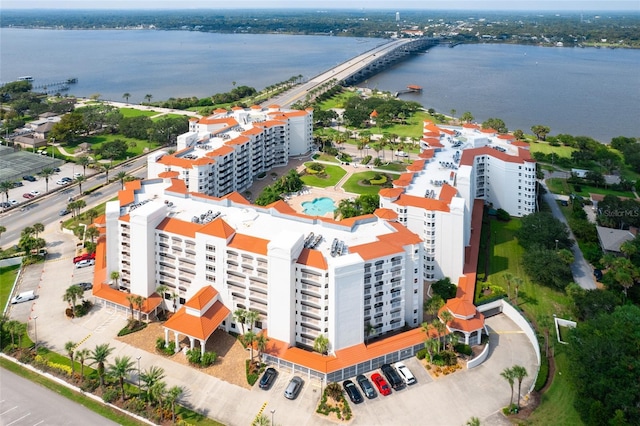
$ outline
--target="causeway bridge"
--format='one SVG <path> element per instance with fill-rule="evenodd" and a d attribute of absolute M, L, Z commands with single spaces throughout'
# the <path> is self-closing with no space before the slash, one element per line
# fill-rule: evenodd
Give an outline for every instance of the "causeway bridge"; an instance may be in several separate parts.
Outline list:
<path fill-rule="evenodd" d="M 434 38 L 421 37 L 409 39 L 398 39 L 383 44 L 340 64 L 301 84 L 269 100 L 264 104 L 276 104 L 286 108 L 299 101 L 305 101 L 308 96 L 313 96 L 315 90 L 335 82 L 347 85 L 353 85 L 370 77 L 413 54 L 425 51 L 439 43 L 439 38 Z"/>

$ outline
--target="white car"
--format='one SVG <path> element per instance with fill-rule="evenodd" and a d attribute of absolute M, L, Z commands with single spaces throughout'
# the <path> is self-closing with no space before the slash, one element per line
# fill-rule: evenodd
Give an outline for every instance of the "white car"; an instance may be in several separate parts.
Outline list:
<path fill-rule="evenodd" d="M 71 181 L 69 180 L 65 180 L 61 179 L 56 182 L 57 185 L 66 185 Z"/>
<path fill-rule="evenodd" d="M 34 196 L 34 197 L 40 195 L 40 192 L 36 190 L 32 190 L 31 192 L 30 190 L 30 194 Z"/>
<path fill-rule="evenodd" d="M 416 383 L 418 383 L 417 382 L 414 376 L 405 364 L 401 362 L 395 362 L 394 367 L 402 378 L 406 385 L 412 385 Z"/>
<path fill-rule="evenodd" d="M 74 174 L 74 178 L 75 176 L 76 178 L 84 175 L 80 172 L 75 172 Z"/>
<path fill-rule="evenodd" d="M 37 297 L 36 296 L 33 290 L 29 291 L 23 292 L 17 295 L 11 300 L 11 304 L 15 304 L 24 302 L 35 299 Z"/>
<path fill-rule="evenodd" d="M 85 259 L 75 263 L 75 267 L 78 268 L 82 268 L 86 267 L 93 266 L 95 262 L 93 259 Z"/>
<path fill-rule="evenodd" d="M 14 199 L 10 199 L 8 200 L 9 204 L 13 205 L 17 205 L 19 203 Z"/>

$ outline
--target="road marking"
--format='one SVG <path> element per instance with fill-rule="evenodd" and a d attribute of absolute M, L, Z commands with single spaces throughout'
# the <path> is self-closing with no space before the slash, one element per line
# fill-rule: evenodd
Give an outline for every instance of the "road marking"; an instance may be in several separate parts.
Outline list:
<path fill-rule="evenodd" d="M 10 423 L 8 423 L 4 426 L 9 426 L 29 416 L 30 414 L 31 413 L 27 413 L 27 414 L 17 419 Z"/>
<path fill-rule="evenodd" d="M 524 334 L 524 331 L 520 330 L 514 330 L 512 331 L 499 331 L 491 332 L 494 334 Z"/>
<path fill-rule="evenodd" d="M 17 408 L 17 406 L 13 406 L 15 407 L 9 409 L 4 412 L 0 413 L 0 417 L 1 416 Z"/>

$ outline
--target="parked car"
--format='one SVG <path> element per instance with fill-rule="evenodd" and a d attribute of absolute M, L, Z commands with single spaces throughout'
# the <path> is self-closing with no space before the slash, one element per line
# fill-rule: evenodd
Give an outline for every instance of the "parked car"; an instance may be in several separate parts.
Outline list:
<path fill-rule="evenodd" d="M 376 397 L 378 395 L 377 394 L 373 386 L 369 380 L 366 376 L 361 374 L 356 377 L 356 381 L 360 386 L 364 394 L 368 399 L 372 399 Z"/>
<path fill-rule="evenodd" d="M 58 167 L 56 167 L 52 170 L 56 173 L 58 173 L 62 170 Z"/>
<path fill-rule="evenodd" d="M 285 389 L 284 396 L 288 399 L 292 400 L 296 398 L 302 388 L 304 382 L 300 377 L 294 376 L 289 383 Z"/>
<path fill-rule="evenodd" d="M 59 216 L 64 216 L 70 213 L 70 211 L 69 210 L 65 208 L 65 209 L 59 211 Z"/>
<path fill-rule="evenodd" d="M 93 259 L 85 259 L 75 263 L 75 267 L 78 268 L 82 268 L 92 266 L 96 263 L 95 262 Z"/>
<path fill-rule="evenodd" d="M 266 390 L 270 389 L 276 378 L 278 373 L 277 372 L 274 368 L 270 367 L 268 367 L 263 374 L 262 378 L 260 380 L 259 384 L 259 388 L 262 389 Z"/>
<path fill-rule="evenodd" d="M 8 200 L 9 204 L 13 205 L 17 205 L 19 203 L 14 199 L 10 199 Z"/>
<path fill-rule="evenodd" d="M 80 255 L 73 258 L 73 263 L 77 263 L 83 260 L 91 259 L 95 259 L 95 252 L 93 253 L 85 253 Z"/>
<path fill-rule="evenodd" d="M 24 186 L 24 184 L 20 181 L 16 181 L 18 182 L 14 182 L 13 185 L 14 188 Z"/>
<path fill-rule="evenodd" d="M 23 180 L 26 180 L 31 182 L 35 182 L 37 179 L 33 176 L 29 175 L 25 175 L 24 177 L 23 175 Z"/>
<path fill-rule="evenodd" d="M 412 385 L 416 383 L 417 383 L 415 377 L 408 368 L 403 362 L 397 362 L 394 364 L 394 368 L 396 369 L 406 385 Z"/>
<path fill-rule="evenodd" d="M 75 179 L 76 178 L 84 175 L 80 172 L 75 172 L 74 175 Z"/>
<path fill-rule="evenodd" d="M 63 181 L 72 182 L 73 180 L 72 178 L 68 177 L 62 177 L 61 180 Z"/>
<path fill-rule="evenodd" d="M 24 193 L 23 196 L 24 198 L 29 199 L 35 198 L 35 196 L 30 193 Z"/>
<path fill-rule="evenodd" d="M 354 404 L 358 404 L 362 402 L 363 402 L 364 399 L 363 399 L 362 395 L 354 383 L 350 380 L 347 380 L 343 382 L 343 386 L 346 392 L 350 399 Z"/>
<path fill-rule="evenodd" d="M 84 291 L 91 290 L 92 288 L 92 283 L 88 282 L 80 282 L 82 283 L 77 283 L 74 285 L 81 287 Z"/>
<path fill-rule="evenodd" d="M 389 364 L 385 364 L 381 366 L 381 368 L 383 374 L 391 386 L 394 390 L 398 390 L 402 389 L 405 385 L 403 380 L 395 369 Z"/>
<path fill-rule="evenodd" d="M 57 181 L 56 182 L 57 185 L 66 185 L 70 183 L 71 181 L 72 180 L 67 180 L 63 178 L 64 179 L 61 179 Z"/>
<path fill-rule="evenodd" d="M 36 190 L 32 190 L 31 192 L 30 190 L 30 194 L 34 196 L 35 197 L 41 194 L 40 193 L 40 192 Z"/>
<path fill-rule="evenodd" d="M 385 396 L 389 395 L 391 393 L 391 389 L 390 387 L 384 378 L 378 373 L 374 373 L 371 377 L 371 379 L 377 388 L 380 393 L 381 394 Z"/>
<path fill-rule="evenodd" d="M 15 304 L 24 302 L 35 299 L 36 297 L 35 293 L 32 289 L 31 291 L 22 292 L 17 295 L 11 300 L 11 304 Z"/>
<path fill-rule="evenodd" d="M 0 208 L 7 208 L 11 207 L 11 204 L 8 202 L 0 202 Z"/>

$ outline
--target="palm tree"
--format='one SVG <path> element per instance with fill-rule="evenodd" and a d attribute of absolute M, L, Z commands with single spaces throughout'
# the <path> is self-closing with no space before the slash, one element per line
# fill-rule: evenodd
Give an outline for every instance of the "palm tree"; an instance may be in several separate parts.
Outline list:
<path fill-rule="evenodd" d="M 145 97 L 144 97 L 148 104 L 149 103 L 150 103 L 153 96 L 150 94 L 146 94 Z"/>
<path fill-rule="evenodd" d="M 451 313 L 448 309 L 445 309 L 441 311 L 439 315 L 442 320 L 444 323 L 446 325 L 454 319 L 453 315 Z"/>
<path fill-rule="evenodd" d="M 35 237 L 38 238 L 39 234 L 39 233 L 43 232 L 45 228 L 43 224 L 38 222 L 39 223 L 35 223 L 32 227 L 34 231 Z"/>
<path fill-rule="evenodd" d="M 85 217 L 87 218 L 90 223 L 94 223 L 93 222 L 99 215 L 98 211 L 94 209 L 90 209 L 85 213 Z"/>
<path fill-rule="evenodd" d="M 45 179 L 46 187 L 45 193 L 46 192 L 48 192 L 48 187 L 49 177 L 54 174 L 54 172 L 52 168 L 46 167 L 41 170 L 40 175 Z"/>
<path fill-rule="evenodd" d="M 438 343 L 438 349 L 437 347 L 438 354 L 441 350 L 441 339 L 444 334 L 446 330 L 446 325 L 437 318 L 432 321 L 432 326 L 436 329 L 438 337 L 437 339 Z"/>
<path fill-rule="evenodd" d="M 99 236 L 100 234 L 100 230 L 94 226 L 91 226 L 86 229 L 85 236 L 90 238 L 92 243 L 94 242 L 95 238 Z"/>
<path fill-rule="evenodd" d="M 119 287 L 119 283 L 118 281 L 120 277 L 120 273 L 117 271 L 112 271 L 110 275 L 110 279 L 114 281 L 115 281 L 116 287 L 117 288 Z"/>
<path fill-rule="evenodd" d="M 125 395 L 124 380 L 131 372 L 135 371 L 135 364 L 129 356 L 117 357 L 116 356 L 114 364 L 110 366 L 108 374 L 112 377 L 118 379 L 120 385 L 122 401 L 126 400 L 125 399 Z"/>
<path fill-rule="evenodd" d="M 76 343 L 72 341 L 67 341 L 64 346 L 71 363 L 71 375 L 73 378 L 74 372 L 74 365 L 75 367 L 74 358 L 74 353 L 77 343 Z"/>
<path fill-rule="evenodd" d="M 152 385 L 149 390 L 152 399 L 158 402 L 159 405 L 162 405 L 165 397 L 167 393 L 167 384 L 163 381 L 158 381 Z"/>
<path fill-rule="evenodd" d="M 73 316 L 75 316 L 75 312 L 76 300 L 83 297 L 84 291 L 80 286 L 74 285 L 70 285 L 72 286 L 68 287 L 63 296 L 63 301 L 68 302 L 71 307 Z"/>
<path fill-rule="evenodd" d="M 121 185 L 121 189 L 124 189 L 124 182 L 127 176 L 127 173 L 123 171 L 119 171 L 116 177 L 120 181 Z"/>
<path fill-rule="evenodd" d="M 4 323 L 3 324 L 3 330 L 9 333 L 11 337 L 11 340 L 12 346 L 15 345 L 15 335 L 19 333 L 19 328 L 20 322 L 16 320 L 10 320 Z"/>
<path fill-rule="evenodd" d="M 0 183 L 0 192 L 4 193 L 5 195 L 5 201 L 7 201 L 8 203 L 9 197 L 9 192 L 13 187 L 13 183 L 8 181 L 3 181 L 1 182 Z"/>
<path fill-rule="evenodd" d="M 465 425 L 468 426 L 479 426 L 481 425 L 480 420 L 479 418 L 474 416 L 475 417 L 472 417 L 467 421 Z"/>
<path fill-rule="evenodd" d="M 511 407 L 513 403 L 512 401 L 513 397 L 513 388 L 515 376 L 512 368 L 506 368 L 499 374 L 506 380 L 507 380 L 510 386 L 511 390 L 511 395 L 510 400 L 509 407 Z"/>
<path fill-rule="evenodd" d="M 89 358 L 90 352 L 87 348 L 84 348 L 77 351 L 76 351 L 75 355 L 77 358 L 81 366 L 81 380 L 85 381 L 84 380 L 84 365 L 85 361 Z"/>
<path fill-rule="evenodd" d="M 329 339 L 323 335 L 321 333 L 314 341 L 313 350 L 323 355 L 327 354 L 327 353 L 329 346 Z"/>
<path fill-rule="evenodd" d="M 79 186 L 79 194 L 82 195 L 82 182 L 86 180 L 86 177 L 82 175 L 76 177 L 76 181 L 78 182 Z"/>
<path fill-rule="evenodd" d="M 242 330 L 242 334 L 244 334 L 244 325 L 246 320 L 246 316 L 248 311 L 243 309 L 236 309 L 233 314 L 233 316 L 235 320 L 238 324 L 241 324 Z"/>
<path fill-rule="evenodd" d="M 105 362 L 112 352 L 113 352 L 114 348 L 110 347 L 108 343 L 97 345 L 90 355 L 88 359 L 93 360 L 93 362 L 89 365 L 97 364 L 97 371 L 99 378 L 101 387 L 105 387 L 104 386 Z"/>
<path fill-rule="evenodd" d="M 131 321 L 134 321 L 134 308 L 136 301 L 136 296 L 134 295 L 128 295 L 126 298 L 126 299 L 129 303 L 130 307 L 131 319 Z"/>
<path fill-rule="evenodd" d="M 255 323 L 258 319 L 260 314 L 255 311 L 249 310 L 247 311 L 246 312 L 245 319 L 245 323 L 249 325 L 249 330 L 253 330 Z"/>
<path fill-rule="evenodd" d="M 522 366 L 518 365 L 514 365 L 511 370 L 513 375 L 518 381 L 518 398 L 517 403 L 518 411 L 520 408 L 520 400 L 522 380 L 526 377 L 528 376 L 528 374 L 526 368 Z"/>
<path fill-rule="evenodd" d="M 261 333 L 257 335 L 255 340 L 257 349 L 258 349 L 258 358 L 260 359 L 261 355 L 265 350 L 267 346 L 267 344 L 269 340 L 267 336 L 263 333 Z"/>
<path fill-rule="evenodd" d="M 86 169 L 87 165 L 89 165 L 91 161 L 89 157 L 85 156 L 81 156 L 80 158 L 79 156 L 77 163 L 83 167 L 83 175 L 86 175 Z"/>
<path fill-rule="evenodd" d="M 146 391 L 147 401 L 150 402 L 151 400 L 151 388 L 158 382 L 164 379 L 164 370 L 160 367 L 152 366 L 147 370 L 143 371 L 140 375 L 140 379 L 144 384 Z"/>
<path fill-rule="evenodd" d="M 130 93 L 126 92 L 122 95 L 122 96 L 128 104 L 129 99 L 131 95 Z"/>
<path fill-rule="evenodd" d="M 270 426 L 271 424 L 269 417 L 265 414 L 263 413 L 258 416 L 252 421 L 251 426 Z"/>
<path fill-rule="evenodd" d="M 335 382 L 331 382 L 333 383 L 328 384 L 326 388 L 326 392 L 328 397 L 332 398 L 335 402 L 339 401 L 343 393 L 342 387 L 341 387 L 339 383 Z"/>
<path fill-rule="evenodd" d="M 166 402 L 170 405 L 172 414 L 172 423 L 175 423 L 176 411 L 176 403 L 179 399 L 183 392 L 183 388 L 179 386 L 172 386 L 168 391 L 166 395 Z"/>
<path fill-rule="evenodd" d="M 430 359 L 429 360 L 430 363 L 433 363 L 433 357 L 436 352 L 434 351 L 438 350 L 440 344 L 439 341 L 433 338 L 429 338 L 425 340 L 425 349 L 426 349 Z"/>
<path fill-rule="evenodd" d="M 102 162 L 101 167 L 105 172 L 105 179 L 108 184 L 109 182 L 109 176 L 108 178 L 109 171 L 112 167 L 112 164 L 110 163 L 103 163 Z"/>
<path fill-rule="evenodd" d="M 248 330 L 243 336 L 243 341 L 246 346 L 249 347 L 250 351 L 250 360 L 253 361 L 253 349 L 254 345 L 253 345 L 255 341 L 257 336 L 256 335 L 252 330 Z"/>
<path fill-rule="evenodd" d="M 146 298 L 139 295 L 136 295 L 133 299 L 138 312 L 138 321 L 141 321 L 142 318 L 141 313 L 143 306 L 146 301 Z"/>

